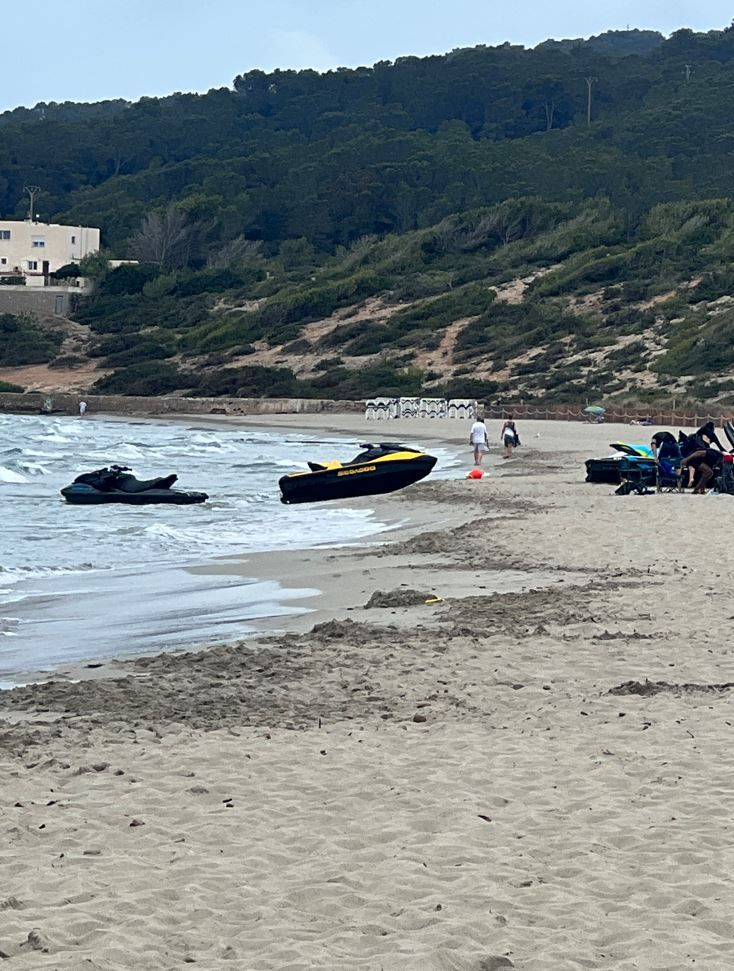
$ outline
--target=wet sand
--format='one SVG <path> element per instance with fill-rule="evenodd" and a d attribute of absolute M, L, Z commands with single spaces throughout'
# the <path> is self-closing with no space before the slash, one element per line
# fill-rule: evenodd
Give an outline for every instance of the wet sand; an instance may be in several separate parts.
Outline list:
<path fill-rule="evenodd" d="M 733 504 L 729 497 L 613 496 L 611 487 L 584 485 L 582 460 L 619 438 L 645 442 L 649 429 L 522 423 L 523 447 L 508 464 L 491 455 L 489 479 L 426 482 L 392 499 L 415 527 L 386 548 L 371 551 L 325 550 L 259 558 L 260 573 L 277 572 L 284 584 L 321 587 L 317 616 L 294 618 L 288 631 L 203 652 L 172 654 L 87 669 L 95 677 L 79 682 L 61 679 L 3 694 L 0 758 L 3 782 L 0 953 L 17 969 L 171 969 L 184 967 L 262 969 L 489 969 L 729 970 L 732 951 L 730 761 L 734 667 L 730 650 Z M 356 418 L 297 416 L 297 427 L 370 434 L 372 438 L 466 439 L 465 423 L 362 423 Z M 691 617 L 703 621 L 701 635 L 691 630 Z M 252 562 L 222 567 L 252 572 Z"/>

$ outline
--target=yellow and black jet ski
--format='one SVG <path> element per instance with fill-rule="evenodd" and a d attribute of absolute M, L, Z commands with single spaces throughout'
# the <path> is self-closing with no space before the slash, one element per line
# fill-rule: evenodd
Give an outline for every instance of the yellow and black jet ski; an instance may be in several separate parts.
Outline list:
<path fill-rule="evenodd" d="M 352 461 L 345 463 L 334 461 L 323 464 L 308 462 L 311 472 L 294 472 L 280 478 L 281 501 L 286 504 L 312 502 L 388 493 L 398 490 L 414 483 L 428 475 L 437 461 L 435 457 L 403 445 L 390 443 L 362 444 L 362 451 Z"/>

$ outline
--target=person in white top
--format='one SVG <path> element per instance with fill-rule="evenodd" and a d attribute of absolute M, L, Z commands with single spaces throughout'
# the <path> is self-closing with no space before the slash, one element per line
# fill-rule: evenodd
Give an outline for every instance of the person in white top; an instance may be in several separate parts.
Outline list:
<path fill-rule="evenodd" d="M 83 400 L 79 402 L 79 417 L 84 417 L 85 413 L 87 409 L 87 402 Z"/>
<path fill-rule="evenodd" d="M 481 464 L 484 451 L 489 449 L 488 432 L 483 419 L 479 417 L 472 426 L 469 438 L 469 443 L 473 448 L 473 453 L 475 465 L 479 466 Z"/>

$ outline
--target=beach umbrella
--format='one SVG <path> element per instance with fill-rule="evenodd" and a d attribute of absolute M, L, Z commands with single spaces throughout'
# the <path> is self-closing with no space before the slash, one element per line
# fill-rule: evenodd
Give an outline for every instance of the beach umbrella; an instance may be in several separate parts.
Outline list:
<path fill-rule="evenodd" d="M 592 415 L 602 415 L 605 413 L 606 409 L 600 406 L 595 406 L 591 405 L 584 408 L 584 413 Z"/>

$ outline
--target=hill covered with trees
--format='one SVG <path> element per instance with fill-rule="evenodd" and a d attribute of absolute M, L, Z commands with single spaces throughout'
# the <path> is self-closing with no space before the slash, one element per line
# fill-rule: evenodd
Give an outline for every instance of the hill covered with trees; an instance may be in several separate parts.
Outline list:
<path fill-rule="evenodd" d="M 585 41 L 549 41 L 532 50 L 511 46 L 471 48 L 429 58 L 409 57 L 354 70 L 249 72 L 234 79 L 232 90 L 92 105 L 44 105 L 0 114 L 0 210 L 7 216 L 24 216 L 23 185 L 40 185 L 36 208 L 42 218 L 102 226 L 106 255 L 140 259 L 140 265 L 107 272 L 101 259 L 84 268 L 99 279 L 97 294 L 79 304 L 73 347 L 32 321 L 19 321 L 10 333 L 23 361 L 72 368 L 83 359 L 99 362 L 98 391 L 344 396 L 419 391 L 564 399 L 629 392 L 652 396 L 672 391 L 723 400 L 734 388 L 733 304 L 734 204 L 730 198 L 734 141 L 734 30 L 700 34 L 682 29 L 667 40 L 650 31 L 613 32 Z"/>

